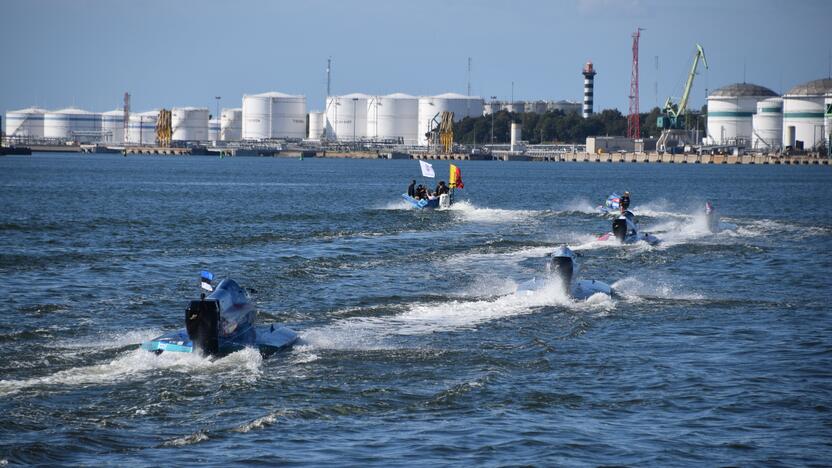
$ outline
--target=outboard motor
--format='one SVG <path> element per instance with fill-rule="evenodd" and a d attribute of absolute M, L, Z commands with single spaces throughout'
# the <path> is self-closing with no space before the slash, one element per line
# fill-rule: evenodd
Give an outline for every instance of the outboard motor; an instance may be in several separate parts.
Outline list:
<path fill-rule="evenodd" d="M 204 355 L 214 355 L 219 353 L 219 329 L 220 311 L 219 302 L 214 299 L 192 301 L 186 310 L 185 319 L 187 332 L 195 348 L 199 349 Z"/>
<path fill-rule="evenodd" d="M 613 220 L 612 229 L 615 238 L 622 242 L 623 242 L 626 236 L 628 228 L 627 225 L 627 219 L 619 217 Z"/>
<path fill-rule="evenodd" d="M 549 272 L 562 281 L 562 285 L 566 290 L 568 292 L 573 280 L 573 276 L 576 272 L 575 257 L 574 253 L 569 249 L 565 247 L 560 247 L 553 252 L 548 266 L 549 268 Z"/>

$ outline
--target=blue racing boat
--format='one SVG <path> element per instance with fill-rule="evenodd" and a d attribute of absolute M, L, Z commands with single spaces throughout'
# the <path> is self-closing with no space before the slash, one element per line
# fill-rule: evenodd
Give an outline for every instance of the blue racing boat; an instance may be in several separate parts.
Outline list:
<path fill-rule="evenodd" d="M 164 351 L 190 353 L 196 352 L 209 356 L 222 356 L 249 347 L 257 347 L 264 356 L 292 346 L 298 339 L 297 333 L 286 327 L 273 325 L 256 327 L 257 312 L 247 292 L 231 279 L 225 279 L 214 290 L 210 285 L 210 279 L 206 287 L 205 271 L 203 277 L 203 287 L 213 291 L 207 298 L 203 293 L 200 299 L 191 301 L 185 312 L 185 329 L 172 332 L 142 343 L 142 349 L 160 354 Z"/>
<path fill-rule="evenodd" d="M 620 211 L 620 197 L 616 192 L 610 194 L 602 205 L 598 205 L 596 209 L 599 213 L 606 214 L 612 214 L 617 215 Z"/>

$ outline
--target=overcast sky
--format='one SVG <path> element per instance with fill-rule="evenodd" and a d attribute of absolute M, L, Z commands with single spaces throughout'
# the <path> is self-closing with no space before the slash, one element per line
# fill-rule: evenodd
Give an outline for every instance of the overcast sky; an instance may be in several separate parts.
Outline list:
<path fill-rule="evenodd" d="M 417 95 L 467 91 L 467 58 L 472 57 L 471 94 L 509 100 L 513 82 L 515 99 L 582 100 L 581 67 L 590 59 L 596 66 L 595 109 L 616 108 L 627 114 L 631 63 L 631 33 L 642 26 L 640 79 L 641 108 L 644 112 L 669 96 L 680 96 L 697 42 L 704 47 L 710 70 L 703 70 L 695 81 L 691 107 L 702 106 L 707 90 L 743 80 L 783 92 L 802 82 L 829 77 L 832 47 L 832 0 L 509 0 L 299 0 L 295 1 L 193 0 L 0 0 L 0 112 L 36 105 L 51 109 L 73 105 L 96 112 L 120 108 L 124 91 L 131 92 L 134 111 L 177 106 L 215 107 L 214 96 L 221 96 L 221 107 L 240 107 L 242 95 L 271 91 L 306 95 L 309 110 L 322 109 L 326 86 L 326 59 L 333 57 L 332 94 L 401 92 Z"/>

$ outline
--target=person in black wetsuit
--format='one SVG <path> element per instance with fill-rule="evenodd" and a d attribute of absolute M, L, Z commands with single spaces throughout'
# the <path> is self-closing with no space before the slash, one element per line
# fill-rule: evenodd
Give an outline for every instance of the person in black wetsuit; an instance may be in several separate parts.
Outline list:
<path fill-rule="evenodd" d="M 626 190 L 623 195 L 623 196 L 620 197 L 620 207 L 622 212 L 628 210 L 630 203 L 630 193 Z"/>
<path fill-rule="evenodd" d="M 446 185 L 444 181 L 440 181 L 435 190 L 435 195 L 438 196 L 449 193 L 449 189 L 447 185 Z"/>
<path fill-rule="evenodd" d="M 416 181 L 412 180 L 408 187 L 407 192 L 408 196 L 413 197 L 415 197 L 416 193 Z"/>

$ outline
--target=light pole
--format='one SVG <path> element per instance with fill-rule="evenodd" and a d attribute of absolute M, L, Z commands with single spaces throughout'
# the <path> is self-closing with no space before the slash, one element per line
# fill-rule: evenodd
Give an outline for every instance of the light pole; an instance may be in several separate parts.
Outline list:
<path fill-rule="evenodd" d="M 220 123 L 220 119 L 219 110 L 221 96 L 215 96 L 214 98 L 216 101 L 216 108 L 215 119 L 216 123 Z M 219 134 L 221 130 L 221 125 L 218 129 L 216 137 L 217 140 L 220 140 L 220 136 Z M 209 123 L 209 127 L 210 127 L 210 121 Z M 210 133 L 210 129 L 209 128 L 209 133 Z"/>
<path fill-rule="evenodd" d="M 494 142 L 494 115 L 496 112 L 495 106 L 496 102 L 496 96 L 491 96 L 492 107 L 491 108 L 491 143 L 493 146 Z"/>

